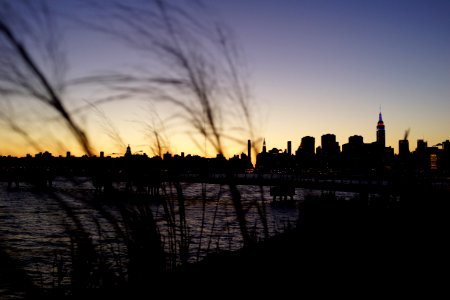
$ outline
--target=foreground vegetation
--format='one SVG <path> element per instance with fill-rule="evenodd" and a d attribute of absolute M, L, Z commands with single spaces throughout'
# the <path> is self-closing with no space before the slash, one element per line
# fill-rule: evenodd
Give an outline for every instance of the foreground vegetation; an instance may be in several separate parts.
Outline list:
<path fill-rule="evenodd" d="M 438 271 L 444 271 L 445 243 L 449 191 L 444 189 L 437 190 L 424 186 L 401 190 L 400 195 L 370 195 L 362 193 L 350 200 L 340 199 L 333 191 L 325 191 L 320 195 L 306 197 L 299 205 L 299 218 L 296 225 L 277 235 L 245 246 L 237 251 L 223 251 L 208 255 L 205 259 L 195 263 L 182 261 L 168 268 L 168 256 L 164 254 L 161 237 L 157 231 L 150 211 L 139 205 L 135 205 L 133 210 L 123 210 L 123 217 L 127 217 L 126 232 L 127 249 L 126 267 L 118 273 L 107 267 L 104 252 L 95 252 L 91 240 L 80 232 L 73 232 L 74 248 L 72 263 L 71 283 L 48 289 L 40 289 L 9 256 L 2 255 L 2 265 L 17 285 L 10 287 L 26 298 L 80 299 L 89 296 L 116 298 L 163 293 L 168 296 L 207 295 L 211 289 L 223 290 L 227 293 L 247 293 L 263 295 L 267 292 L 292 293 L 318 290 L 319 294 L 328 290 L 324 287 L 338 287 L 340 291 L 353 292 L 357 289 L 366 289 L 378 293 L 393 288 L 395 292 L 415 284 L 423 285 L 431 280 L 438 285 L 442 280 Z"/>

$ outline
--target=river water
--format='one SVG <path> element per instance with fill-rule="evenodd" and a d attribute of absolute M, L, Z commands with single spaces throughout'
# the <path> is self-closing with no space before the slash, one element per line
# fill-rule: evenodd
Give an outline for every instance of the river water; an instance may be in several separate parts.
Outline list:
<path fill-rule="evenodd" d="M 118 231 L 125 232 L 122 222 L 122 216 L 116 205 L 104 199 L 99 200 L 89 178 L 78 178 L 72 181 L 62 177 L 55 179 L 52 190 L 37 190 L 33 186 L 22 184 L 19 189 L 8 190 L 6 184 L 0 185 L 0 245 L 5 252 L 19 262 L 26 272 L 39 287 L 50 288 L 69 282 L 71 248 L 74 229 L 80 229 L 87 233 L 98 251 L 102 251 L 111 257 L 126 256 L 123 241 L 118 235 Z M 216 184 L 184 183 L 182 187 L 185 208 L 186 222 L 185 241 L 188 241 L 188 261 L 197 261 L 209 253 L 220 250 L 235 250 L 242 247 L 242 239 L 230 193 L 227 187 Z M 271 236 L 278 233 L 295 224 L 298 217 L 298 209 L 296 205 L 269 205 L 272 199 L 269 193 L 269 187 L 251 186 L 238 186 L 241 195 L 250 234 L 258 239 L 262 239 L 267 234 Z M 175 236 L 170 236 L 170 228 L 167 211 L 162 201 L 154 201 L 149 204 L 157 224 L 165 250 L 169 252 L 180 244 L 181 235 L 178 230 Z M 319 195 L 320 191 L 297 189 L 294 202 L 302 201 L 306 195 Z M 179 207 L 176 201 L 169 202 L 176 217 L 171 222 L 179 224 Z M 165 196 L 176 195 L 174 187 L 166 186 Z M 351 198 L 353 193 L 336 193 L 336 197 Z M 116 185 L 115 189 L 122 190 L 124 186 Z M 263 230 L 266 222 L 268 231 Z M 0 297 L 2 287 L 0 282 Z"/>

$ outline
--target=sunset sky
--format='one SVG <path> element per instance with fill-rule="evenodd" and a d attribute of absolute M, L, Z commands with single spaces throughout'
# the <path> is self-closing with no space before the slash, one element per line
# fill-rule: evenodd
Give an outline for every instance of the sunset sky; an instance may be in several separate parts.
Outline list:
<path fill-rule="evenodd" d="M 425 139 L 430 147 L 450 138 L 450 1 L 381 0 L 377 1 L 265 0 L 206 0 L 196 16 L 200 20 L 209 11 L 208 18 L 218 18 L 233 30 L 245 60 L 245 68 L 252 97 L 256 136 L 266 139 L 267 147 L 285 149 L 287 141 L 292 141 L 294 150 L 299 146 L 301 138 L 308 135 L 316 137 L 316 147 L 320 145 L 320 135 L 333 132 L 342 146 L 352 134 L 362 135 L 367 143 L 375 140 L 378 115 L 381 106 L 386 129 L 386 144 L 397 151 L 399 139 L 403 139 L 404 131 L 410 128 L 410 147 L 414 150 L 417 139 Z M 189 153 L 215 155 L 209 146 L 195 145 L 186 133 L 188 126 L 180 120 L 167 119 L 173 109 L 167 105 L 157 106 L 142 102 L 127 101 L 106 104 L 80 117 L 97 151 L 103 151 L 107 154 L 124 152 L 117 143 L 108 137 L 108 126 L 105 116 L 113 123 L 125 144 L 130 144 L 133 150 L 151 153 L 149 145 L 153 143 L 143 122 L 152 123 L 168 140 L 172 154 Z M 140 57 L 110 37 L 86 29 L 69 20 L 62 20 L 68 65 L 68 78 L 75 78 L 139 63 Z M 70 107 L 77 107 L 100 96 L 96 89 L 70 90 Z M 24 143 L 15 141 L 0 144 L 0 155 L 13 154 L 22 155 L 31 151 Z M 55 9 L 59 12 L 84 18 L 77 1 L 61 0 Z M 45 150 L 63 154 L 65 150 L 78 151 L 68 143 L 49 143 Z M 248 137 L 242 136 L 242 145 L 230 145 L 227 152 L 228 156 L 245 151 Z M 196 5 L 197 1 L 177 1 L 183 5 Z M 155 109 L 163 124 L 149 116 L 155 115 Z M 18 139 L 10 135 L 6 135 L 11 139 Z"/>

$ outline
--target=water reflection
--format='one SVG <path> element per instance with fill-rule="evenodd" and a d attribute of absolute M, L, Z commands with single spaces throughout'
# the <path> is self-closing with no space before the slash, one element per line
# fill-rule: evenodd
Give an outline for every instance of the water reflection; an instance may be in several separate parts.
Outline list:
<path fill-rule="evenodd" d="M 89 178 L 79 178 L 75 181 L 57 177 L 52 190 L 40 191 L 25 185 L 17 190 L 8 191 L 5 185 L 0 188 L 0 236 L 3 247 L 9 254 L 20 261 L 40 287 L 54 287 L 69 280 L 67 273 L 70 269 L 73 229 L 81 228 L 88 233 L 96 249 L 112 262 L 112 268 L 123 269 L 126 250 L 123 239 L 117 232 L 125 232 L 120 213 L 115 204 L 106 197 L 99 200 Z M 181 185 L 184 197 L 189 251 L 188 261 L 196 261 L 211 252 L 223 250 L 234 250 L 242 247 L 242 239 L 229 192 L 227 187 L 213 184 L 186 183 Z M 294 224 L 298 217 L 298 211 L 295 205 L 286 205 L 274 206 L 270 205 L 269 187 L 249 186 L 239 186 L 242 196 L 242 201 L 247 213 L 248 228 L 252 235 L 259 239 L 264 238 L 264 227 L 261 218 L 261 210 L 267 220 L 267 234 L 273 235 Z M 150 205 L 155 217 L 166 252 L 171 252 L 170 235 L 170 226 L 161 201 L 154 201 Z M 295 201 L 302 200 L 306 194 L 320 194 L 320 191 L 308 191 L 296 189 Z M 176 195 L 172 186 L 166 185 L 166 196 Z M 63 282 L 55 282 L 55 272 L 64 274 Z M 353 197 L 350 193 L 335 194 L 339 197 L 346 198 Z M 178 213 L 177 201 L 172 201 L 174 211 Z M 175 236 L 176 243 L 180 243 L 180 236 Z M 117 260 L 118 255 L 124 258 Z"/>

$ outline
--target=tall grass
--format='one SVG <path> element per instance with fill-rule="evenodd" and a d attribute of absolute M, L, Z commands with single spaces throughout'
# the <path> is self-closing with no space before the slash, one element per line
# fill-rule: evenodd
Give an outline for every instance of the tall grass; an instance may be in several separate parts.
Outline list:
<path fill-rule="evenodd" d="M 156 58 L 164 63 L 165 71 L 155 74 L 150 69 L 132 74 L 116 74 L 107 78 L 111 80 L 113 88 L 121 93 L 128 92 L 136 96 L 144 96 L 153 101 L 162 101 L 168 103 L 181 110 L 181 116 L 200 137 L 195 143 L 202 145 L 202 140 L 209 144 L 218 155 L 225 155 L 226 141 L 237 141 L 240 137 L 231 135 L 233 128 L 239 128 L 239 133 L 245 132 L 252 137 L 254 128 L 250 109 L 249 92 L 239 68 L 239 53 L 229 31 L 217 23 L 201 23 L 192 13 L 181 7 L 176 7 L 165 1 L 143 3 L 118 4 L 110 9 L 115 16 L 120 30 L 111 31 L 106 28 L 100 29 L 119 38 L 150 61 Z M 245 244 L 250 246 L 253 242 L 248 232 L 247 223 L 240 193 L 228 172 L 229 186 L 236 215 Z"/>
<path fill-rule="evenodd" d="M 92 155 L 92 148 L 86 134 L 73 118 L 63 101 L 62 95 L 64 88 L 63 78 L 64 74 L 64 60 L 57 38 L 57 33 L 53 32 L 58 28 L 47 6 L 45 1 L 36 1 L 32 4 L 26 2 L 12 3 L 2 0 L 0 15 L 0 36 L 1 42 L 0 50 L 2 54 L 0 68 L 0 94 L 7 99 L 26 97 L 28 101 L 38 101 L 56 113 L 70 131 L 79 144 L 88 155 Z M 7 118 L 10 128 L 24 137 L 34 145 L 39 144 L 31 138 L 27 129 L 17 124 L 11 119 Z M 51 65 L 46 70 L 42 66 L 47 60 Z M 36 62 L 35 58 L 40 56 L 44 60 L 40 64 Z M 31 51 L 38 51 L 42 48 L 41 53 L 31 53 Z"/>
<path fill-rule="evenodd" d="M 91 20 L 84 22 L 88 27 L 118 38 L 149 61 L 158 60 L 161 64 L 157 72 L 146 68 L 128 73 L 122 71 L 104 75 L 87 76 L 73 82 L 80 84 L 106 85 L 111 95 L 94 102 L 94 111 L 103 114 L 96 106 L 118 99 L 125 101 L 135 96 L 143 97 L 152 102 L 169 104 L 177 110 L 177 116 L 190 128 L 189 132 L 197 145 L 208 144 L 218 155 L 226 155 L 227 143 L 244 143 L 249 137 L 256 141 L 248 87 L 240 67 L 242 63 L 237 46 L 229 30 L 216 22 L 204 23 L 198 18 L 198 11 L 188 11 L 187 7 L 177 7 L 170 2 L 154 0 L 125 3 L 121 1 L 87 1 L 90 7 L 108 15 L 118 30 L 113 31 Z M 94 288 L 144 287 L 155 278 L 187 262 L 192 251 L 186 212 L 186 199 L 176 169 L 165 178 L 160 174 L 138 173 L 132 160 L 126 181 L 136 183 L 136 176 L 142 175 L 147 180 L 144 185 L 155 187 L 160 194 L 142 197 L 147 201 L 160 201 L 168 234 L 162 236 L 149 202 L 141 201 L 133 187 L 127 193 L 105 190 L 92 199 L 70 195 L 97 213 L 112 227 L 116 238 L 125 244 L 125 255 L 118 254 L 121 250 L 103 247 L 73 207 L 55 193 L 46 191 L 40 196 L 54 199 L 67 217 L 66 231 L 70 239 L 70 261 L 64 261 L 64 256 L 55 254 L 54 263 L 54 287 L 63 289 L 60 296 L 75 294 L 82 290 Z M 47 1 L 17 2 L 0 1 L 0 94 L 4 101 L 3 106 L 19 112 L 19 116 L 24 117 L 26 112 L 14 103 L 36 103 L 45 116 L 56 116 L 87 155 L 92 157 L 93 147 L 87 134 L 75 117 L 77 111 L 69 109 L 64 98 L 66 88 L 64 51 L 60 48 L 60 34 Z M 246 214 L 249 208 L 244 206 L 241 193 L 229 169 L 226 175 L 237 222 L 245 246 L 253 245 L 257 239 L 250 232 Z M 35 133 L 7 113 L 1 112 L 0 116 L 10 130 L 21 136 L 39 152 L 41 147 Z M 210 237 L 205 227 L 206 195 L 204 190 L 202 195 L 203 207 L 200 240 L 208 238 L 208 251 L 211 247 L 221 192 L 217 196 Z M 163 155 L 161 133 L 151 126 L 156 152 Z M 267 238 L 268 234 L 265 206 L 255 202 Z M 123 144 L 113 124 L 106 124 L 119 144 Z M 101 237 L 102 225 L 92 217 Z M 2 261 L 14 260 L 2 252 Z M 25 275 L 24 280 L 33 288 L 34 284 Z M 70 285 L 65 286 L 65 276 L 70 277 Z M 116 215 L 105 203 L 114 207 Z M 76 185 L 76 178 L 68 178 Z"/>

